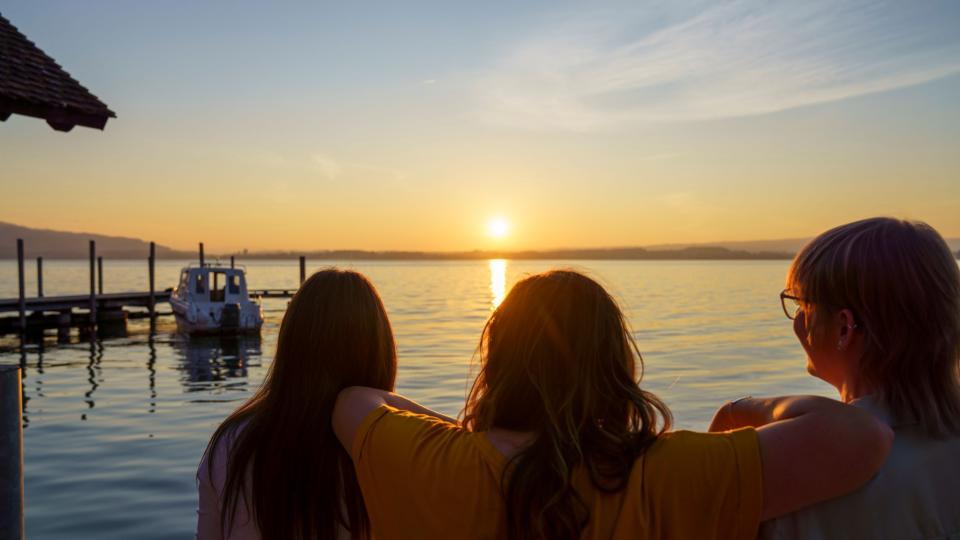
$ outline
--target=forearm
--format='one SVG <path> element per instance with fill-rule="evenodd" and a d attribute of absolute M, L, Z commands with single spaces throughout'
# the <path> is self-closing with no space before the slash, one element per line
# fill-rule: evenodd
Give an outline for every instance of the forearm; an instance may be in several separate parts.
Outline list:
<path fill-rule="evenodd" d="M 458 423 L 456 419 L 447 416 L 426 407 L 403 396 L 393 393 L 385 392 L 383 396 L 385 404 L 398 409 L 414 413 L 434 417 L 454 424 Z"/>
<path fill-rule="evenodd" d="M 747 397 L 726 403 L 717 411 L 711 424 L 710 431 L 722 431 L 746 427 L 760 427 L 775 422 L 799 417 L 808 414 L 819 412 L 829 412 L 845 406 L 841 403 L 828 398 L 817 396 L 782 396 L 761 398 Z"/>

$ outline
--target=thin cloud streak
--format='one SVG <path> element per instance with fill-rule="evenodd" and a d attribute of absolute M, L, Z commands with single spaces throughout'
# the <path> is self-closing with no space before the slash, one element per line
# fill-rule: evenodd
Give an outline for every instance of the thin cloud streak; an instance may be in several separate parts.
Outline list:
<path fill-rule="evenodd" d="M 650 123 L 677 122 L 756 115 L 832 101 L 919 84 L 960 72 L 960 11 L 951 3 L 895 3 L 811 1 L 770 4 L 743 1 L 711 6 L 696 13 L 667 16 L 648 6 L 642 11 L 607 13 L 552 25 L 523 42 L 475 81 L 480 119 L 490 123 L 538 129 L 596 130 Z"/>
<path fill-rule="evenodd" d="M 391 168 L 361 162 L 340 160 L 324 153 L 317 153 L 310 157 L 312 162 L 318 169 L 323 178 L 329 180 L 354 180 L 368 178 L 383 180 L 387 180 L 397 185 L 404 185 L 409 178 L 407 173 Z"/>

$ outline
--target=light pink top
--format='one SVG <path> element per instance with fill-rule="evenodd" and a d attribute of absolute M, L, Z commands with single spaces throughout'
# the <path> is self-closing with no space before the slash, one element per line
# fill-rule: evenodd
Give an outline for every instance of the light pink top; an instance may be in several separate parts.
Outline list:
<path fill-rule="evenodd" d="M 205 453 L 198 467 L 197 476 L 199 498 L 198 517 L 196 535 L 197 540 L 260 540 L 260 534 L 255 523 L 246 512 L 246 503 L 242 494 L 239 500 L 237 510 L 229 536 L 225 535 L 220 525 L 220 514 L 223 503 L 223 494 L 227 471 L 228 449 L 235 439 L 237 430 L 221 439 L 210 452 L 214 455 L 214 469 L 208 470 L 209 454 Z"/>

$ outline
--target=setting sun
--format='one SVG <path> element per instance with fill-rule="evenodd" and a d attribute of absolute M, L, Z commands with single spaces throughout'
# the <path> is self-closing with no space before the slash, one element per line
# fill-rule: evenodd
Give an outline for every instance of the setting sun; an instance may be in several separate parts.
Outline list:
<path fill-rule="evenodd" d="M 490 237 L 497 238 L 503 238 L 509 233 L 509 224 L 507 220 L 501 217 L 490 218 L 487 224 L 487 232 Z"/>

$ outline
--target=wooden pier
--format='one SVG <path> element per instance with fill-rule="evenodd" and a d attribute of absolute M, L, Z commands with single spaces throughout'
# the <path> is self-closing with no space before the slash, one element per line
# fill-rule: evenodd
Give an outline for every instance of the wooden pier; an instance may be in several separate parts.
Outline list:
<path fill-rule="evenodd" d="M 17 247 L 19 293 L 17 298 L 0 299 L 0 335 L 11 334 L 34 337 L 41 336 L 46 329 L 57 329 L 59 338 L 68 340 L 70 328 L 79 328 L 84 331 L 104 330 L 125 332 L 127 319 L 155 319 L 159 317 L 172 316 L 172 312 L 158 312 L 156 308 L 158 303 L 168 302 L 172 293 L 171 289 L 155 291 L 155 273 L 156 257 L 155 244 L 151 242 L 147 261 L 149 290 L 144 292 L 103 293 L 103 258 L 96 255 L 96 243 L 91 240 L 89 246 L 89 293 L 57 296 L 45 296 L 43 290 L 43 257 L 37 257 L 37 295 L 32 297 L 26 296 L 24 243 L 18 238 Z M 298 288 L 256 289 L 248 288 L 249 296 L 256 298 L 291 298 Z M 299 276 L 301 285 L 306 277 L 305 256 L 299 258 Z M 204 264 L 204 245 L 199 243 L 199 261 Z M 235 260 L 231 255 L 230 266 L 234 268 Z"/>

